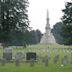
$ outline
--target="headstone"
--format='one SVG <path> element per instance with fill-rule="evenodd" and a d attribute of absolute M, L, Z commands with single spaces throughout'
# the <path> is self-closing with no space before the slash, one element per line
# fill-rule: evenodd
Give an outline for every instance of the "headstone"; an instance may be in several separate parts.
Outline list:
<path fill-rule="evenodd" d="M 67 56 L 68 55 L 64 56 L 64 58 L 62 58 L 62 65 L 66 65 L 68 61 Z"/>
<path fill-rule="evenodd" d="M 48 56 L 45 56 L 43 59 L 43 61 L 46 67 L 47 65 L 48 67 L 48 63 L 49 61 Z"/>
<path fill-rule="evenodd" d="M 23 53 L 21 52 L 17 52 L 15 56 L 15 60 L 16 66 L 19 66 L 20 64 L 20 62 L 23 58 Z"/>
<path fill-rule="evenodd" d="M 3 59 L 7 60 L 8 61 L 12 60 L 12 48 L 5 48 L 3 51 Z"/>
<path fill-rule="evenodd" d="M 15 61 L 17 67 L 18 65 L 19 67 L 20 63 L 19 59 L 16 59 Z"/>
<path fill-rule="evenodd" d="M 57 63 L 59 59 L 59 55 L 56 55 L 54 58 L 54 63 L 56 64 Z"/>
<path fill-rule="evenodd" d="M 26 60 L 36 60 L 37 55 L 36 57 L 36 53 L 32 52 L 29 52 L 27 53 L 26 54 Z"/>
<path fill-rule="evenodd" d="M 17 52 L 15 56 L 15 60 L 16 59 L 22 60 L 23 58 L 24 57 L 22 52 Z"/>

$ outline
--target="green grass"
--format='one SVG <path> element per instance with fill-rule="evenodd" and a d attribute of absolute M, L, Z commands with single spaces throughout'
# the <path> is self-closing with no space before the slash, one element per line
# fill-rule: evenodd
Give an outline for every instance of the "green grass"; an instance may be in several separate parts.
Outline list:
<path fill-rule="evenodd" d="M 30 65 L 28 64 L 22 63 L 24 64 L 22 64 L 18 67 L 16 67 L 14 63 L 12 64 L 13 63 L 8 63 L 10 64 L 6 64 L 5 66 L 0 66 L 0 72 L 72 72 L 72 65 L 70 64 L 67 65 L 62 67 L 61 66 L 60 64 L 55 64 L 55 65 L 51 63 L 50 63 L 48 67 L 45 67 L 44 64 L 35 64 L 35 66 L 34 67 L 30 67 Z"/>
<path fill-rule="evenodd" d="M 43 64 L 41 60 L 37 62 L 36 62 L 34 67 L 30 67 L 30 64 L 29 63 L 25 63 L 24 61 L 24 63 L 20 63 L 20 66 L 17 67 L 15 64 L 16 63 L 6 63 L 5 66 L 2 66 L 0 62 L 0 72 L 72 72 L 72 64 L 70 64 L 70 54 L 72 53 L 66 53 L 68 52 L 64 53 L 61 51 L 61 48 L 69 48 L 69 46 L 60 45 L 56 44 L 58 45 L 43 45 L 37 44 L 39 45 L 33 45 L 29 46 L 25 49 L 21 48 L 22 49 L 18 49 L 14 48 L 13 50 L 13 54 L 14 56 L 16 52 L 21 51 L 25 53 L 26 52 L 30 50 L 28 49 L 37 49 L 37 50 L 38 51 L 33 50 L 34 53 L 34 51 L 38 54 L 37 55 L 43 56 L 49 54 L 45 51 L 40 50 L 38 49 L 44 48 L 58 48 L 59 49 L 58 52 L 59 56 L 60 54 L 60 58 L 57 64 L 55 64 L 53 63 L 53 59 L 55 55 L 55 52 L 51 52 L 50 55 L 51 53 L 51 58 L 49 62 L 48 67 L 45 66 L 44 63 Z M 68 64 L 62 67 L 61 64 L 61 59 L 64 55 L 68 55 L 68 62 L 69 60 Z M 2 47 L 0 50 L 0 57 L 2 55 L 3 51 Z M 71 45 L 70 48 L 72 47 Z"/>

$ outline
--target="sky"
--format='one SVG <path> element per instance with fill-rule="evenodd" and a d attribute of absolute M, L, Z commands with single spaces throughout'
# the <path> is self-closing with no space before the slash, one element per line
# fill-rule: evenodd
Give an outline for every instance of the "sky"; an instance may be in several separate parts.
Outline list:
<path fill-rule="evenodd" d="M 55 25 L 57 22 L 61 21 L 62 14 L 63 16 L 62 9 L 66 8 L 65 7 L 65 2 L 67 1 L 71 1 L 69 0 L 29 0 L 29 4 L 30 2 L 29 6 L 28 11 L 30 23 L 30 28 L 31 26 L 33 30 L 39 29 L 43 34 L 45 31 L 46 22 L 47 12 L 47 8 L 49 12 L 49 20 L 50 18 L 49 22 L 52 29 L 54 24 Z"/>

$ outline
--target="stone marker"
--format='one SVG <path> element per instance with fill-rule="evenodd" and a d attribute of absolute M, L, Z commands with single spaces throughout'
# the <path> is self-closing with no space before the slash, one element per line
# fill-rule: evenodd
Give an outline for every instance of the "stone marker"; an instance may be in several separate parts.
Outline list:
<path fill-rule="evenodd" d="M 66 65 L 68 61 L 67 56 L 67 55 L 63 57 L 65 58 L 62 58 L 62 64 L 65 65 Z"/>
<path fill-rule="evenodd" d="M 12 48 L 5 48 L 3 51 L 3 60 L 4 58 L 7 62 L 8 61 L 12 60 Z"/>
<path fill-rule="evenodd" d="M 17 52 L 15 56 L 15 60 L 16 66 L 19 66 L 20 64 L 20 62 L 23 58 L 23 53 L 21 52 Z"/>
<path fill-rule="evenodd" d="M 20 65 L 20 61 L 17 59 L 15 60 L 16 66 L 19 66 Z"/>
<path fill-rule="evenodd" d="M 21 52 L 17 52 L 15 56 L 16 59 L 22 60 L 23 58 L 23 53 Z"/>
<path fill-rule="evenodd" d="M 56 55 L 54 58 L 54 63 L 56 64 L 57 63 L 59 59 L 59 55 Z"/>
<path fill-rule="evenodd" d="M 31 59 L 36 61 L 36 56 L 37 58 L 36 53 L 32 52 L 28 52 L 27 54 L 26 52 L 26 59 L 27 61 L 31 60 Z"/>

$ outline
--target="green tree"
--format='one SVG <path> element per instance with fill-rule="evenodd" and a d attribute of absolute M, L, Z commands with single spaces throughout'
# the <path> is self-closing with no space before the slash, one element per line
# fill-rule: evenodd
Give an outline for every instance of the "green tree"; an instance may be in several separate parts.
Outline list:
<path fill-rule="evenodd" d="M 36 29 L 38 30 L 32 30 L 29 32 L 29 36 L 30 36 L 28 40 L 29 40 L 29 44 L 38 44 L 40 41 L 42 34 L 40 31 L 41 30 Z"/>
<path fill-rule="evenodd" d="M 63 37 L 62 39 L 61 35 L 62 23 L 61 22 L 57 22 L 53 27 L 52 32 L 54 36 L 57 43 L 59 44 L 63 44 Z"/>
<path fill-rule="evenodd" d="M 62 25 L 62 30 L 61 34 L 64 40 L 64 44 L 68 45 L 72 45 L 72 1 L 70 2 L 66 2 L 65 7 L 66 8 L 61 11 L 64 13 L 64 14 L 62 18 L 63 26 Z"/>
<path fill-rule="evenodd" d="M 29 4 L 28 0 L 0 0 L 0 41 L 5 44 L 9 43 L 10 40 L 11 42 L 11 38 L 13 35 L 11 34 L 15 31 L 16 32 L 17 31 L 21 31 L 19 32 L 25 33 L 29 26 L 28 12 L 27 8 Z"/>

